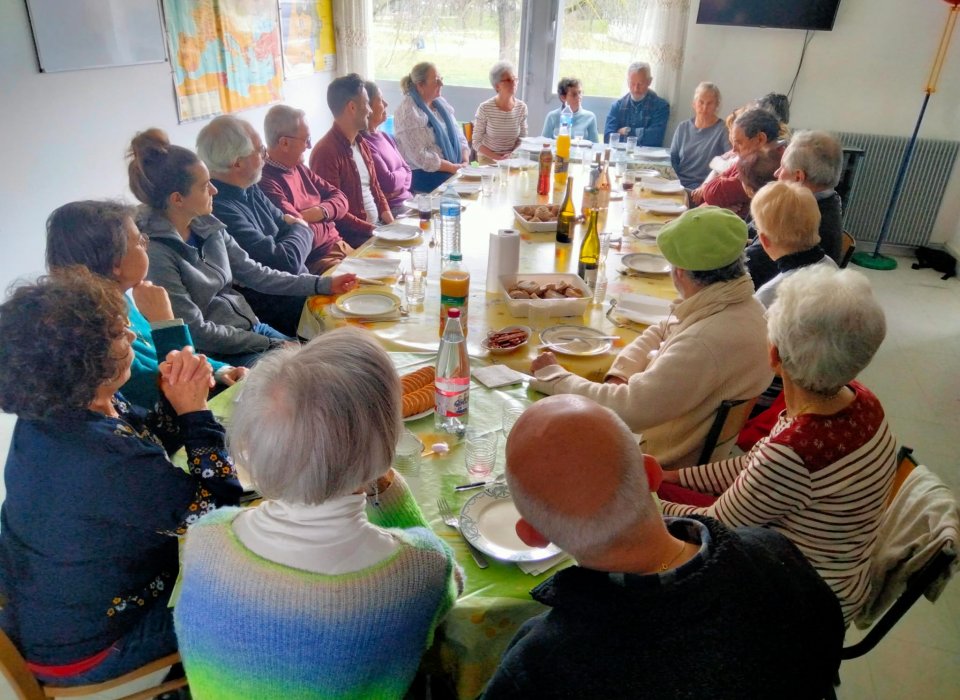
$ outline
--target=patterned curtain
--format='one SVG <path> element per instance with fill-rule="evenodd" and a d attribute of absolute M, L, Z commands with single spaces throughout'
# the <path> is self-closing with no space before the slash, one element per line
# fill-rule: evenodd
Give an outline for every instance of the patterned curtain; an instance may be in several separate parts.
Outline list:
<path fill-rule="evenodd" d="M 650 62 L 653 79 L 653 87 L 660 96 L 666 99 L 673 105 L 677 104 L 677 92 L 684 55 L 684 49 L 688 20 L 690 0 L 640 0 L 636 5 L 636 10 L 632 13 L 631 24 L 635 52 L 639 59 Z"/>
<path fill-rule="evenodd" d="M 333 15 L 336 41 L 337 63 L 336 73 L 339 77 L 351 73 L 357 73 L 367 80 L 372 80 L 376 77 L 372 74 L 374 63 L 371 59 L 371 41 L 373 25 L 373 0 L 333 0 Z"/>

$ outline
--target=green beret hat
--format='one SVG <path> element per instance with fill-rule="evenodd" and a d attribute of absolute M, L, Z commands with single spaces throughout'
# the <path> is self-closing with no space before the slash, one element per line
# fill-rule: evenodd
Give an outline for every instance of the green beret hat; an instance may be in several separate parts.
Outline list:
<path fill-rule="evenodd" d="M 701 206 L 687 211 L 675 220 L 663 226 L 657 237 L 657 243 L 663 255 L 674 267 L 692 271 L 710 271 L 730 265 L 742 255 L 748 238 L 746 225 L 741 218 L 728 209 L 712 206 Z"/>

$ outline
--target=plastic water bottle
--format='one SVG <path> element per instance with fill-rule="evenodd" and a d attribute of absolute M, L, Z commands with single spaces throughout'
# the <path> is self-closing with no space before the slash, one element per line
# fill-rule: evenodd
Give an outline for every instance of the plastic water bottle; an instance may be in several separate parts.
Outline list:
<path fill-rule="evenodd" d="M 573 113 L 569 105 L 565 103 L 563 108 L 560 113 L 559 120 L 559 129 L 561 134 L 565 130 L 567 134 L 572 134 Z"/>
<path fill-rule="evenodd" d="M 442 196 L 440 205 L 441 225 L 441 260 L 448 260 L 452 253 L 461 253 L 461 199 L 453 185 L 449 183 Z"/>
<path fill-rule="evenodd" d="M 435 381 L 435 427 L 437 431 L 450 433 L 462 437 L 466 430 L 469 402 L 470 367 L 465 338 L 460 321 L 460 308 L 453 307 L 449 309 L 446 323 L 439 347 Z"/>

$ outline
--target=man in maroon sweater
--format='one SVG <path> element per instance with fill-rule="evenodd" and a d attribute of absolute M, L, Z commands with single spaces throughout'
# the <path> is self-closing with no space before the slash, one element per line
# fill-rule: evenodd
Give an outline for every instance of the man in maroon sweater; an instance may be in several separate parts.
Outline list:
<path fill-rule="evenodd" d="M 264 129 L 267 142 L 267 154 L 259 186 L 270 201 L 284 213 L 305 220 L 313 233 L 313 248 L 306 263 L 311 272 L 318 274 L 336 264 L 354 249 L 341 238 L 335 224 L 347 215 L 348 203 L 344 193 L 312 172 L 302 161 L 303 154 L 310 146 L 310 133 L 303 111 L 284 105 L 276 105 L 269 110 L 265 118 Z"/>
<path fill-rule="evenodd" d="M 393 219 L 388 202 L 379 185 L 369 147 L 364 140 L 358 138 L 359 132 L 367 128 L 369 118 L 372 113 L 362 77 L 354 73 L 331 81 L 327 93 L 327 101 L 334 118 L 334 125 L 313 148 L 309 163 L 312 171 L 338 188 L 346 195 L 349 205 L 348 215 L 337 221 L 337 228 L 345 240 L 355 247 L 369 238 L 378 222 L 391 223 Z"/>

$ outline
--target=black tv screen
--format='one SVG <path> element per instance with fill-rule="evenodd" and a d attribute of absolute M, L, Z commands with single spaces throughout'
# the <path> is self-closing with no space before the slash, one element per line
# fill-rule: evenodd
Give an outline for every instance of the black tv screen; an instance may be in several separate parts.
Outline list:
<path fill-rule="evenodd" d="M 696 23 L 724 25 L 812 30 L 832 30 L 840 0 L 701 0 Z"/>

